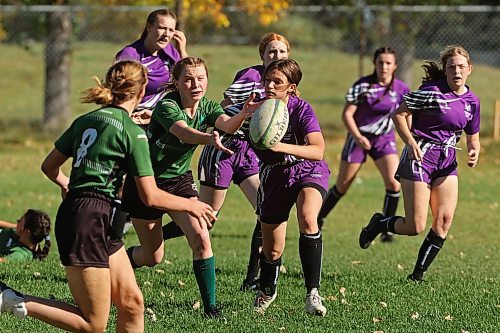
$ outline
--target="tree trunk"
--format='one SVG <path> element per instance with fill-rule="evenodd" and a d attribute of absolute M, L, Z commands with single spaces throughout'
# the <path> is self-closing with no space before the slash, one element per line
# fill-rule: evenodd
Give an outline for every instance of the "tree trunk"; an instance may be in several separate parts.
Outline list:
<path fill-rule="evenodd" d="M 45 49 L 45 104 L 43 124 L 45 128 L 50 130 L 65 126 L 71 118 L 70 95 L 70 46 L 71 30 L 70 11 L 55 11 L 47 13 L 47 39 Z"/>
<path fill-rule="evenodd" d="M 177 25 L 176 29 L 179 30 L 184 31 L 184 9 L 183 0 L 176 0 L 175 3 L 175 13 L 177 17 Z"/>

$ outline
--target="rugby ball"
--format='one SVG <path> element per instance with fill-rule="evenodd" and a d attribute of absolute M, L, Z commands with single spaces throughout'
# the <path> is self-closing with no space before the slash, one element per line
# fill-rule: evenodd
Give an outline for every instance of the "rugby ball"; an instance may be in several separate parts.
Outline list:
<path fill-rule="evenodd" d="M 278 99 L 267 99 L 260 105 L 251 118 L 249 129 L 249 134 L 250 140 L 253 146 L 258 149 L 268 149 L 280 142 L 287 130 L 289 122 L 289 115 L 287 107 L 285 103 Z"/>

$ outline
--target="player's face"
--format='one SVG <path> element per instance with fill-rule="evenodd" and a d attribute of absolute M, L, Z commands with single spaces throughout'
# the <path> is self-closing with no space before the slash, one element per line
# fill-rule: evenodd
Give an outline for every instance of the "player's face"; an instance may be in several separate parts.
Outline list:
<path fill-rule="evenodd" d="M 264 81 L 264 85 L 267 97 L 271 98 L 284 100 L 289 94 L 295 91 L 296 85 L 289 82 L 287 77 L 279 70 L 274 70 L 266 74 Z"/>
<path fill-rule="evenodd" d="M 267 44 L 262 58 L 264 66 L 265 67 L 266 67 L 272 62 L 277 60 L 284 59 L 288 58 L 289 54 L 286 44 L 282 42 L 277 40 L 273 40 Z"/>
<path fill-rule="evenodd" d="M 377 58 L 375 62 L 376 73 L 378 81 L 383 84 L 389 84 L 391 81 L 395 71 L 396 71 L 397 67 L 395 55 L 391 53 L 381 53 Z"/>
<path fill-rule="evenodd" d="M 158 16 L 153 24 L 148 26 L 148 33 L 146 39 L 151 43 L 155 43 L 157 50 L 164 49 L 173 37 L 175 32 L 176 22 L 172 17 L 168 16 L 160 16 L 162 15 Z"/>
<path fill-rule="evenodd" d="M 24 231 L 25 221 L 25 216 L 23 215 L 22 217 L 17 220 L 16 231 L 16 235 L 20 236 L 23 231 Z"/>
<path fill-rule="evenodd" d="M 179 91 L 183 100 L 195 101 L 199 101 L 205 95 L 207 88 L 208 84 L 208 80 L 207 73 L 204 66 L 186 67 L 182 72 L 179 79 L 178 84 Z"/>
<path fill-rule="evenodd" d="M 447 80 L 448 85 L 453 91 L 458 92 L 462 90 L 466 83 L 466 81 L 472 70 L 472 65 L 470 65 L 465 57 L 461 55 L 455 55 L 449 58 L 448 58 L 444 69 Z"/>

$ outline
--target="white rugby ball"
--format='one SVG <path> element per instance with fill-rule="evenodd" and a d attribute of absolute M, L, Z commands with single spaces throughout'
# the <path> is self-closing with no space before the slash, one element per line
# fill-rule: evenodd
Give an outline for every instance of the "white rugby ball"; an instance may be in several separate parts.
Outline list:
<path fill-rule="evenodd" d="M 278 99 L 266 99 L 255 112 L 250 121 L 249 134 L 250 140 L 254 147 L 258 149 L 268 149 L 280 142 L 287 130 L 289 121 L 289 115 L 287 107 L 285 103 Z"/>

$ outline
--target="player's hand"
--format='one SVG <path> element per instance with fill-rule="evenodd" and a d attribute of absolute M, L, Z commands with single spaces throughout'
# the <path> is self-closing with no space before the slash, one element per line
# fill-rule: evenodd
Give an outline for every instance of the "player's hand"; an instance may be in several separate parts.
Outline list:
<path fill-rule="evenodd" d="M 356 138 L 356 141 L 359 146 L 366 150 L 370 150 L 372 147 L 372 146 L 369 140 L 365 136 L 361 135 L 360 137 Z"/>
<path fill-rule="evenodd" d="M 423 154 L 420 148 L 416 142 L 415 142 L 407 145 L 410 159 L 415 160 L 419 162 L 421 162 L 423 157 Z"/>
<path fill-rule="evenodd" d="M 468 166 L 473 168 L 474 167 L 476 166 L 478 160 L 479 154 L 475 149 L 470 149 L 468 152 L 469 159 L 468 160 Z"/>
<path fill-rule="evenodd" d="M 264 101 L 257 102 L 256 100 L 255 102 L 256 94 L 254 93 L 253 92 L 245 102 L 243 108 L 241 112 L 245 118 L 250 118 L 252 117 L 254 113 L 262 103 Z"/>
<path fill-rule="evenodd" d="M 231 155 L 235 153 L 234 152 L 223 145 L 220 140 L 220 136 L 218 132 L 214 130 L 212 134 L 212 141 L 211 145 L 213 145 L 216 149 L 221 150 L 221 151 Z"/>
<path fill-rule="evenodd" d="M 175 30 L 173 37 L 176 43 L 175 44 L 176 49 L 178 50 L 182 58 L 187 57 L 188 55 L 186 50 L 187 40 L 185 35 L 184 32 L 183 32 L 179 30 Z"/>
<path fill-rule="evenodd" d="M 202 229 L 206 226 L 208 229 L 212 229 L 213 224 L 217 219 L 216 214 L 212 207 L 206 203 L 196 199 L 191 200 L 191 201 L 188 213 L 192 216 L 197 219 Z"/>
<path fill-rule="evenodd" d="M 149 109 L 143 109 L 143 110 L 136 112 L 132 113 L 131 118 L 134 122 L 135 123 L 139 125 L 147 125 L 150 123 L 153 111 Z"/>

